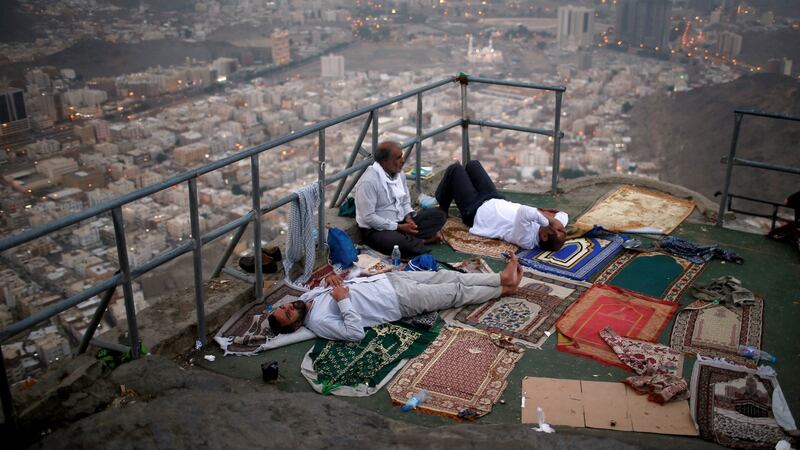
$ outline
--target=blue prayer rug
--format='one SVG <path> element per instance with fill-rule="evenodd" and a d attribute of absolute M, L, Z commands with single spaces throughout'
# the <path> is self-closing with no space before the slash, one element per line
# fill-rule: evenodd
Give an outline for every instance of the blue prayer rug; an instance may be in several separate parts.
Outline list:
<path fill-rule="evenodd" d="M 521 250 L 517 255 L 521 264 L 539 271 L 554 274 L 581 281 L 587 280 L 593 273 L 607 262 L 622 249 L 622 244 L 625 236 L 609 233 L 599 232 L 589 232 L 585 236 L 567 240 L 559 251 L 545 251 L 539 248 L 528 250 Z"/>

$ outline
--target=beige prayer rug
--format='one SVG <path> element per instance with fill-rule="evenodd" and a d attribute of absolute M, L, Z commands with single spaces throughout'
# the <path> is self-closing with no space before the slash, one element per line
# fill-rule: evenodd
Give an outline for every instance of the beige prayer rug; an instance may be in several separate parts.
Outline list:
<path fill-rule="evenodd" d="M 437 339 L 420 355 L 408 362 L 387 388 L 394 404 L 402 405 L 413 395 L 422 389 L 428 390 L 428 397 L 416 410 L 420 412 L 466 420 L 472 420 L 489 413 L 506 388 L 508 376 L 522 356 L 523 349 L 509 342 L 498 334 L 489 334 L 479 330 L 448 328 L 443 330 Z"/>
<path fill-rule="evenodd" d="M 564 311 L 592 285 L 543 273 L 524 268 L 524 276 L 519 288 L 515 293 L 478 305 L 465 306 L 456 316 L 457 321 L 476 328 L 491 331 L 496 331 L 511 336 L 516 344 L 539 348 L 555 330 L 555 323 Z"/>
<path fill-rule="evenodd" d="M 655 228 L 666 234 L 670 233 L 690 215 L 695 205 L 693 201 L 679 198 L 663 193 L 627 185 L 623 185 L 617 190 L 607 195 L 596 203 L 576 221 L 575 228 L 582 230 L 590 230 L 595 224 L 611 231 L 619 232 L 644 228 Z"/>
<path fill-rule="evenodd" d="M 687 353 L 699 354 L 704 356 L 724 358 L 730 361 L 748 366 L 755 367 L 756 362 L 738 355 L 738 345 L 744 345 L 761 348 L 763 331 L 764 301 L 761 297 L 755 295 L 755 304 L 751 306 L 744 306 L 714 305 L 698 309 L 692 309 L 712 304 L 702 301 L 698 301 L 689 306 L 678 314 L 671 333 L 670 344 L 672 348 Z"/>
<path fill-rule="evenodd" d="M 446 222 L 441 231 L 446 243 L 458 252 L 501 259 L 503 259 L 502 252 L 515 253 L 520 249 L 515 245 L 501 240 L 486 238 L 469 233 L 469 228 L 458 218 L 450 218 Z"/>

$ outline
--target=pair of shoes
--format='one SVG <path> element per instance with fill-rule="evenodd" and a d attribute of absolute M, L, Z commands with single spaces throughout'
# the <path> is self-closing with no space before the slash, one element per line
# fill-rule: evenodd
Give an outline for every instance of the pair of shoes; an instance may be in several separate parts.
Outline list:
<path fill-rule="evenodd" d="M 262 273 L 274 273 L 278 271 L 277 261 L 267 254 L 262 249 L 261 257 Z M 245 256 L 240 258 L 238 264 L 243 270 L 249 273 L 255 273 L 255 258 L 252 256 Z M 276 255 L 280 258 L 280 254 Z"/>
<path fill-rule="evenodd" d="M 276 246 L 270 246 L 272 247 L 262 248 L 262 254 L 265 254 L 270 257 L 275 261 L 280 261 L 282 260 L 282 256 L 280 248 Z"/>

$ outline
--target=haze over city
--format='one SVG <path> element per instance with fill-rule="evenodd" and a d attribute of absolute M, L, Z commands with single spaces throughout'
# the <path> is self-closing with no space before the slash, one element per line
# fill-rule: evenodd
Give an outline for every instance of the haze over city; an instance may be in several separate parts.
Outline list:
<path fill-rule="evenodd" d="M 561 179 L 598 174 L 630 173 L 684 184 L 710 197 L 719 187 L 719 157 L 728 150 L 733 107 L 752 107 L 797 114 L 800 77 L 800 8 L 794 0 L 583 0 L 566 1 L 440 0 L 329 1 L 315 0 L 151 0 L 1 0 L 0 17 L 0 235 L 7 236 L 35 228 L 252 147 L 458 73 L 566 87 L 561 119 Z M 0 255 L 0 329 L 113 275 L 119 266 L 110 215 L 59 231 Z M 553 138 L 478 127 L 470 135 L 471 153 L 501 185 L 549 186 L 552 178 Z M 180 185 L 123 207 L 130 266 L 139 266 L 191 237 L 188 188 Z M 11 383 L 41 374 L 51 363 L 72 353 L 100 299 L 95 297 L 2 347 Z M 501 86 L 478 86 L 469 93 L 470 116 L 535 128 L 553 128 L 555 102 L 551 94 Z M 260 154 L 261 206 L 277 200 L 317 179 L 318 143 L 315 134 Z M 251 208 L 251 167 L 248 159 L 200 177 L 198 184 L 201 232 L 248 214 Z M 462 118 L 460 87 L 452 83 L 422 97 L 422 128 L 429 131 Z M 417 136 L 417 105 L 414 97 L 379 111 L 379 140 L 407 141 Z M 186 271 L 157 271 L 133 283 L 136 309 L 146 308 L 154 298 L 191 282 L 191 263 Z M 343 169 L 365 120 L 364 116 L 326 130 L 327 174 Z M 462 158 L 460 128 L 425 143 L 421 164 L 440 170 L 450 161 Z M 687 147 L 681 135 L 663 131 L 712 119 L 678 112 L 679 99 L 690 99 L 709 108 L 721 125 L 714 133 L 687 133 L 699 148 Z M 798 145 L 798 134 L 764 138 L 769 145 L 757 151 L 784 163 L 798 164 L 798 156 L 783 151 L 785 145 Z M 268 241 L 287 232 L 288 208 L 264 215 L 262 239 Z M 784 198 L 792 182 L 777 178 L 751 181 L 744 189 L 765 188 L 776 201 Z M 115 297 L 103 326 L 125 323 L 124 303 Z M 235 251 L 245 251 L 252 238 L 249 232 Z M 666 119 L 648 123 L 660 111 Z M 222 252 L 218 245 L 206 251 L 211 255 Z M 364 149 L 371 152 L 371 138 L 365 139 Z"/>

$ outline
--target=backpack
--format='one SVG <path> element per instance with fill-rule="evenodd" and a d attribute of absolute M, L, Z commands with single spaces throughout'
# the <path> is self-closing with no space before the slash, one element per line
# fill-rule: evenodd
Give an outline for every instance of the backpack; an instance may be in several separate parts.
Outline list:
<path fill-rule="evenodd" d="M 358 259 L 357 252 L 352 240 L 347 233 L 340 229 L 335 227 L 328 227 L 327 243 L 329 251 L 329 258 L 332 264 L 338 264 L 343 268 L 348 268 Z"/>

